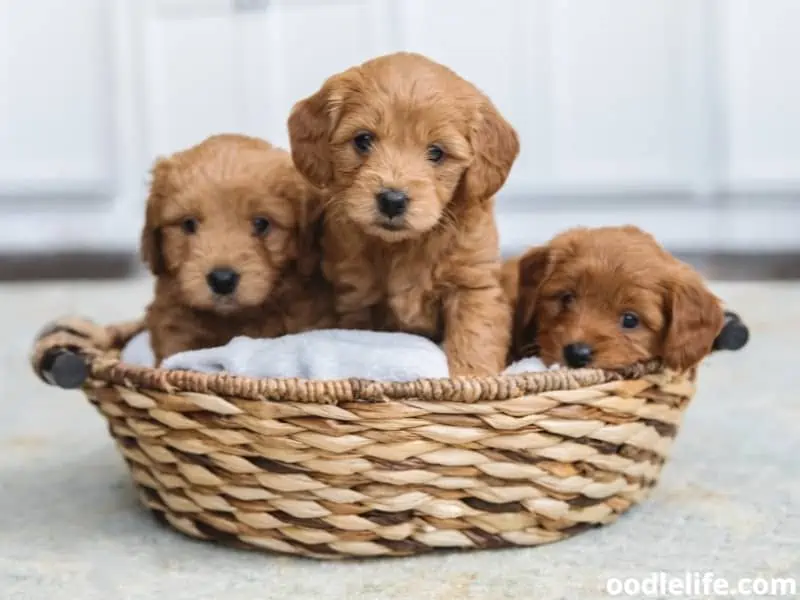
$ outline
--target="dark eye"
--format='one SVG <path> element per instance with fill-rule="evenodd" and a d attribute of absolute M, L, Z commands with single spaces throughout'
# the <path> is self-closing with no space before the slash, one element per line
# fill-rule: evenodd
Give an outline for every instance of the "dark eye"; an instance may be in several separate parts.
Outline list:
<path fill-rule="evenodd" d="M 575 294 L 571 292 L 564 292 L 558 295 L 558 299 L 561 304 L 563 308 L 567 308 L 573 304 L 575 300 Z"/>
<path fill-rule="evenodd" d="M 633 329 L 639 326 L 640 320 L 637 314 L 633 312 L 626 312 L 621 315 L 620 323 L 621 327 L 625 329 Z"/>
<path fill-rule="evenodd" d="M 261 217 L 255 217 L 252 221 L 253 233 L 257 236 L 261 236 L 265 235 L 268 231 L 270 227 L 270 223 L 267 218 Z"/>
<path fill-rule="evenodd" d="M 445 151 L 438 145 L 434 144 L 429 146 L 427 150 L 427 159 L 432 162 L 437 164 L 443 161 L 445 157 Z"/>
<path fill-rule="evenodd" d="M 190 217 L 183 220 L 180 225 L 183 232 L 189 235 L 195 234 L 197 230 L 198 226 L 198 220 L 192 217 Z"/>
<path fill-rule="evenodd" d="M 353 140 L 353 143 L 357 151 L 362 154 L 366 154 L 370 151 L 372 147 L 374 142 L 374 137 L 372 133 L 366 132 L 362 132 L 357 134 Z"/>

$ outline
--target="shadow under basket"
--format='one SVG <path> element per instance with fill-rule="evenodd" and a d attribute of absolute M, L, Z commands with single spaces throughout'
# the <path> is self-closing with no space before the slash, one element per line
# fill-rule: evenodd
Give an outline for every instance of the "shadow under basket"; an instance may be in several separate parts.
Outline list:
<path fill-rule="evenodd" d="M 141 322 L 104 327 L 73 317 L 55 322 L 38 336 L 32 356 L 33 369 L 45 382 L 67 388 L 80 388 L 106 420 L 145 505 L 169 525 L 189 536 L 250 548 L 322 558 L 412 555 L 439 549 L 479 549 L 547 544 L 611 521 L 644 498 L 656 483 L 694 389 L 694 373 L 676 374 L 649 363 L 620 372 L 584 369 L 481 378 L 461 378 L 394 383 L 361 380 L 315 381 L 292 379 L 260 379 L 138 367 L 120 363 L 119 355 L 126 342 L 143 328 Z"/>

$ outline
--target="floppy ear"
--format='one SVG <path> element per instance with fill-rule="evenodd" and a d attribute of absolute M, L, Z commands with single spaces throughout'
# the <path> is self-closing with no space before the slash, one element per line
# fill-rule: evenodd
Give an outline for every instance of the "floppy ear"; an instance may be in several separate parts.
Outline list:
<path fill-rule="evenodd" d="M 162 252 L 161 231 L 159 224 L 162 205 L 169 193 L 169 182 L 172 170 L 172 165 L 169 159 L 158 159 L 151 172 L 152 177 L 146 210 L 145 221 L 141 234 L 140 251 L 142 260 L 147 264 L 151 272 L 155 275 L 162 275 L 166 270 L 164 257 Z"/>
<path fill-rule="evenodd" d="M 675 370 L 684 371 L 696 365 L 711 352 L 715 338 L 720 332 L 724 323 L 724 314 L 720 301 L 705 286 L 698 276 L 687 277 L 684 273 L 671 280 L 667 291 L 668 321 L 663 348 L 662 357 L 666 365 Z"/>
<path fill-rule="evenodd" d="M 313 95 L 295 104 L 288 119 L 288 127 L 292 159 L 299 172 L 317 187 L 323 188 L 330 184 L 333 178 L 333 167 L 330 153 L 331 109 L 329 105 L 330 95 L 330 86 L 327 82 L 320 90 Z"/>
<path fill-rule="evenodd" d="M 512 360 L 518 360 L 525 357 L 525 351 L 535 344 L 536 334 L 536 310 L 539 292 L 541 285 L 552 271 L 552 259 L 550 250 L 546 245 L 530 249 L 519 259 L 518 268 L 518 290 L 513 319 L 512 349 L 511 356 Z"/>
<path fill-rule="evenodd" d="M 520 147 L 518 136 L 515 130 L 500 114 L 491 102 L 487 99 L 480 107 L 478 116 L 471 132 L 470 139 L 474 155 L 474 161 L 467 170 L 465 180 L 467 194 L 472 198 L 487 199 L 493 196 L 504 184 L 519 153 Z"/>

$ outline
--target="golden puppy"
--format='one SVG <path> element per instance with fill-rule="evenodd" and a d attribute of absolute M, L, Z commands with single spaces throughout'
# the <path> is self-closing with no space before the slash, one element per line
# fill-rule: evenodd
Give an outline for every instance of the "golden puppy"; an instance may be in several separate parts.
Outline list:
<path fill-rule="evenodd" d="M 514 307 L 514 330 L 509 362 L 537 354 L 546 365 L 558 364 L 573 367 L 619 368 L 658 357 L 671 369 L 686 370 L 696 365 L 709 353 L 724 321 L 722 304 L 707 288 L 699 274 L 664 250 L 652 236 L 633 226 L 592 228 L 577 228 L 558 235 L 545 246 L 534 248 L 521 257 L 507 262 L 504 268 L 504 284 Z"/>
<path fill-rule="evenodd" d="M 142 257 L 156 277 L 155 297 L 146 314 L 156 361 L 181 351 L 223 345 L 235 336 L 270 337 L 333 325 L 333 304 L 319 267 L 319 251 L 315 246 L 315 226 L 322 209 L 320 197 L 296 171 L 288 153 L 260 139 L 230 134 L 212 136 L 196 146 L 155 162 L 141 243 Z"/>
<path fill-rule="evenodd" d="M 421 334 L 444 344 L 452 375 L 497 373 L 502 369 L 508 344 L 511 316 L 499 282 L 500 265 L 493 196 L 505 181 L 519 150 L 518 136 L 483 93 L 445 67 L 417 54 L 400 53 L 380 57 L 328 78 L 319 91 L 295 105 L 288 122 L 293 160 L 301 173 L 328 193 L 323 238 L 323 271 L 335 288 L 339 327 L 392 330 Z"/>

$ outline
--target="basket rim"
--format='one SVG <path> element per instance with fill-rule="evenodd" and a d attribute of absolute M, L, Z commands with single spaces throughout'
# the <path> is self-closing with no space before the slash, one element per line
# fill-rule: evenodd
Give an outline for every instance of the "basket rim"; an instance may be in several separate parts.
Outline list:
<path fill-rule="evenodd" d="M 82 357 L 88 369 L 88 378 L 84 386 L 110 384 L 133 390 L 146 390 L 173 394 L 182 393 L 210 394 L 249 400 L 289 401 L 302 403 L 335 404 L 342 402 L 401 400 L 406 399 L 471 403 L 506 400 L 537 393 L 573 390 L 623 380 L 632 380 L 665 372 L 661 361 L 651 361 L 616 370 L 595 369 L 564 369 L 515 374 L 500 374 L 486 377 L 468 376 L 449 378 L 421 379 L 408 382 L 390 382 L 356 378 L 333 380 L 313 380 L 297 378 L 259 378 L 221 373 L 207 373 L 138 366 L 122 362 L 119 357 L 121 351 L 130 339 L 145 329 L 143 320 L 101 326 L 80 318 L 67 318 L 51 323 L 37 338 L 31 360 L 35 372 L 49 384 L 48 378 L 44 376 L 46 356 L 53 351 L 66 350 Z"/>

